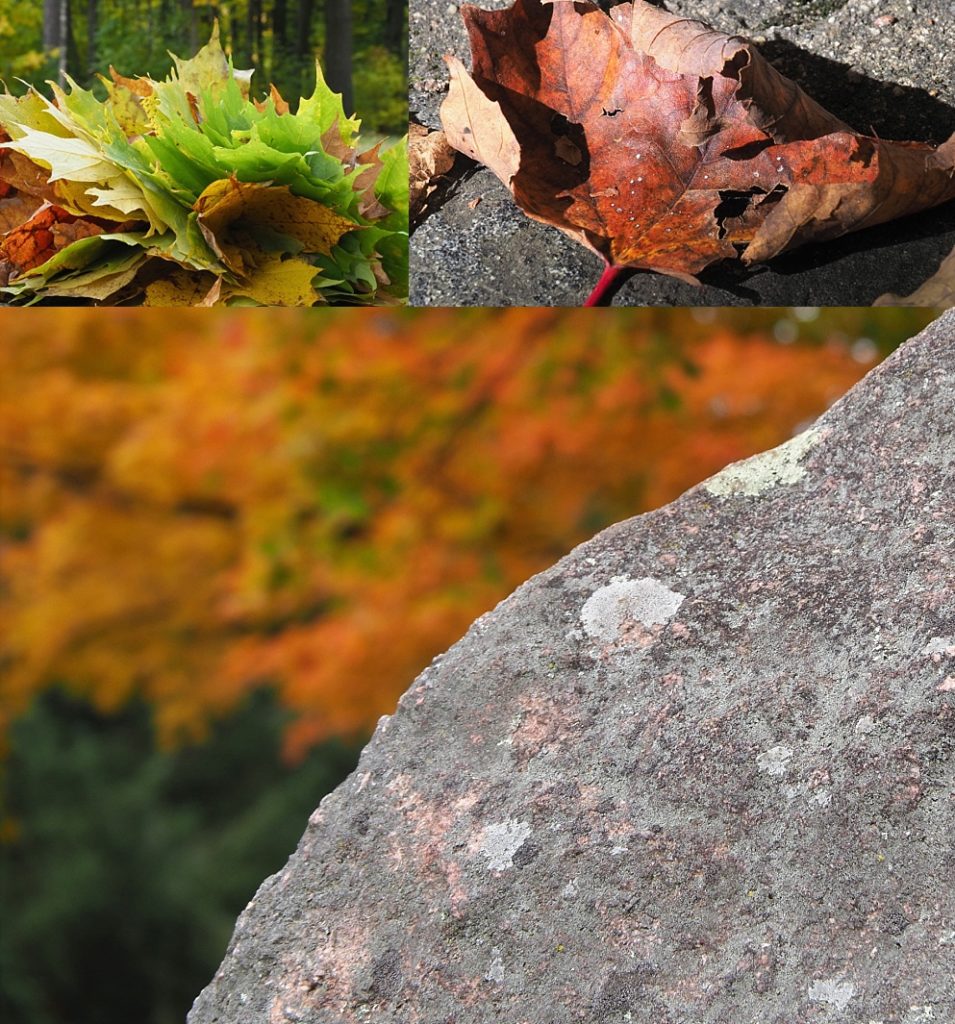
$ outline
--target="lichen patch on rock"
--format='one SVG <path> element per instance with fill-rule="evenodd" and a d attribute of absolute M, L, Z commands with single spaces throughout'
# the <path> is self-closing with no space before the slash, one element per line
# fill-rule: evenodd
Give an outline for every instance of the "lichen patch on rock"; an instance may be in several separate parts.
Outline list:
<path fill-rule="evenodd" d="M 780 485 L 791 485 L 797 483 L 805 477 L 806 471 L 801 462 L 810 449 L 819 442 L 821 435 L 817 428 L 809 428 L 776 448 L 728 466 L 701 485 L 710 493 L 722 497 L 740 495 L 754 497 Z"/>
<path fill-rule="evenodd" d="M 513 867 L 513 857 L 531 834 L 531 826 L 525 822 L 514 819 L 508 819 L 503 822 L 487 826 L 479 845 L 479 850 L 486 858 L 491 870 L 500 871 Z"/>
<path fill-rule="evenodd" d="M 856 990 L 854 985 L 850 982 L 837 979 L 825 979 L 813 982 L 809 987 L 808 993 L 810 1000 L 827 1004 L 840 1013 L 847 1007 Z"/>
<path fill-rule="evenodd" d="M 686 596 L 672 590 L 665 584 L 648 576 L 634 580 L 624 577 L 618 577 L 592 594 L 583 606 L 581 618 L 585 633 L 593 639 L 609 642 L 618 641 L 629 624 L 637 623 L 646 627 L 665 624 L 674 617 Z"/>
<path fill-rule="evenodd" d="M 772 776 L 780 776 L 785 775 L 794 752 L 791 749 L 783 745 L 777 745 L 757 755 L 756 761 L 761 770 Z"/>

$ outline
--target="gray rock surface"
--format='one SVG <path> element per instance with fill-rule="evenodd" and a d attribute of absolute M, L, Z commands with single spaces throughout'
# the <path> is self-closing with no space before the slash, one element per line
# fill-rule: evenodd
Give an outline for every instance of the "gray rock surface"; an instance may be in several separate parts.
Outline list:
<path fill-rule="evenodd" d="M 955 131 L 955 2 L 951 0 L 666 0 L 667 9 L 755 39 L 774 64 L 847 123 L 885 138 L 941 142 Z M 516 208 L 504 186 L 484 168 L 470 174 L 451 198 L 412 235 L 412 303 L 416 305 L 580 305 L 599 276 L 602 261 L 557 231 L 529 220 Z M 751 272 L 716 267 L 704 275 L 702 289 L 652 274 L 637 274 L 619 291 L 614 304 L 631 305 L 866 305 L 885 292 L 907 295 L 933 272 L 955 245 L 955 202 L 935 210 L 822 245 L 804 247 Z M 439 128 L 438 109 L 448 85 L 442 55 L 453 52 L 469 66 L 470 57 L 458 3 L 444 0 L 411 0 L 410 108 L 420 123 Z M 479 0 L 478 6 L 502 8 L 511 0 Z"/>
<path fill-rule="evenodd" d="M 808 1024 L 814 1022 L 905 1024 L 955 1022 L 955 424 L 955 313 L 942 317 L 870 375 L 809 430 L 780 448 L 729 468 L 664 508 L 608 529 L 517 590 L 417 679 L 367 747 L 355 773 L 320 805 L 288 866 L 265 882 L 240 919 L 221 970 L 195 1003 L 189 1024 L 333 1024 L 372 1021 L 387 1024 Z"/>

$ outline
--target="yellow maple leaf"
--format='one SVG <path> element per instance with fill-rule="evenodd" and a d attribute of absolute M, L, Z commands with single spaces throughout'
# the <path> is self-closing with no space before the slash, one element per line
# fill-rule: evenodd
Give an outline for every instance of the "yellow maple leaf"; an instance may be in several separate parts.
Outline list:
<path fill-rule="evenodd" d="M 311 306 L 323 300 L 312 284 L 318 269 L 302 259 L 293 257 L 284 259 L 280 253 L 260 253 L 255 268 L 250 274 L 247 281 L 227 289 L 230 296 L 245 296 L 263 305 L 278 306 Z"/>
<path fill-rule="evenodd" d="M 219 180 L 209 185 L 198 198 L 194 207 L 204 234 L 219 256 L 223 256 L 234 224 L 247 229 L 259 224 L 275 233 L 286 235 L 297 240 L 305 252 L 327 254 L 346 232 L 360 228 L 356 224 L 324 205 L 308 198 L 295 195 L 285 186 L 276 186 L 265 183 L 242 183 L 233 178 Z"/>
<path fill-rule="evenodd" d="M 213 290 L 217 299 L 220 279 L 210 273 L 195 273 L 177 267 L 171 274 L 152 282 L 146 287 L 143 305 L 163 307 L 192 307 L 205 305 Z"/>

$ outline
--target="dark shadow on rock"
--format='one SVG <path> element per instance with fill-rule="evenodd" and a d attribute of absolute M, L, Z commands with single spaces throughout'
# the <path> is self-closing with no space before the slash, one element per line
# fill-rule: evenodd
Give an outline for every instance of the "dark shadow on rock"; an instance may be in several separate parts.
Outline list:
<path fill-rule="evenodd" d="M 747 286 L 750 281 L 766 269 L 761 267 L 750 268 L 741 263 L 729 260 L 725 260 L 705 268 L 697 277 L 701 284 L 720 289 L 748 303 L 759 304 L 760 297 L 758 292 Z"/>
<path fill-rule="evenodd" d="M 929 142 L 939 144 L 955 133 L 955 108 L 930 95 L 926 90 L 869 78 L 845 64 L 807 51 L 786 40 L 778 39 L 759 45 L 758 49 L 778 71 L 795 81 L 815 100 L 859 132 L 893 140 Z"/>
<path fill-rule="evenodd" d="M 861 253 L 872 253 L 882 249 L 902 247 L 933 238 L 955 231 L 955 201 L 909 217 L 849 234 L 830 241 L 810 244 L 772 260 L 769 265 L 776 274 L 787 276 L 803 273 L 808 270 L 822 267 Z M 936 268 L 923 265 L 914 259 L 910 261 L 893 261 L 894 280 L 886 283 L 884 290 L 892 290 L 905 295 L 919 287 Z"/>
<path fill-rule="evenodd" d="M 458 153 L 450 170 L 436 179 L 434 191 L 429 195 L 422 209 L 412 216 L 410 222 L 410 237 L 430 217 L 458 195 L 463 184 L 477 172 L 480 165 L 463 154 Z"/>

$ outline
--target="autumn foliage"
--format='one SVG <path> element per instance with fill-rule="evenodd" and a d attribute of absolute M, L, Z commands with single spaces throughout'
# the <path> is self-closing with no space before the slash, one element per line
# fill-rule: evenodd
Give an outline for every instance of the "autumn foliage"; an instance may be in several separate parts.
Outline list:
<path fill-rule="evenodd" d="M 784 311 L 745 313 L 667 310 L 587 315 L 546 310 L 474 311 L 222 312 L 175 311 L 161 319 L 132 310 L 84 311 L 8 311 L 0 344 L 0 469 L 2 710 L 7 723 L 41 691 L 60 684 L 110 710 L 138 695 L 149 700 L 164 742 L 201 735 L 209 722 L 259 685 L 272 685 L 295 716 L 286 741 L 292 755 L 328 734 L 366 731 L 432 656 L 457 639 L 477 615 L 605 524 L 665 503 L 724 464 L 780 442 L 846 390 L 877 356 L 877 345 L 856 336 L 877 321 L 863 310 L 830 312 L 805 322 Z M 883 336 L 898 342 L 931 318 L 926 312 L 896 310 L 879 312 Z"/>
<path fill-rule="evenodd" d="M 359 137 L 360 121 L 346 116 L 339 96 L 330 91 L 317 64 L 315 89 L 292 109 L 273 86 L 264 100 L 256 100 L 250 84 L 252 72 L 237 70 L 220 44 L 217 27 L 209 43 L 188 61 L 175 58 L 175 69 L 165 81 L 125 77 L 114 70 L 99 83 L 105 99 L 71 81 L 66 90 L 51 83 L 52 99 L 32 87 L 22 98 L 0 91 L 0 301 L 30 304 L 40 301 L 160 306 L 389 305 L 402 302 L 407 292 L 407 160 L 404 144 L 364 146 Z"/>

